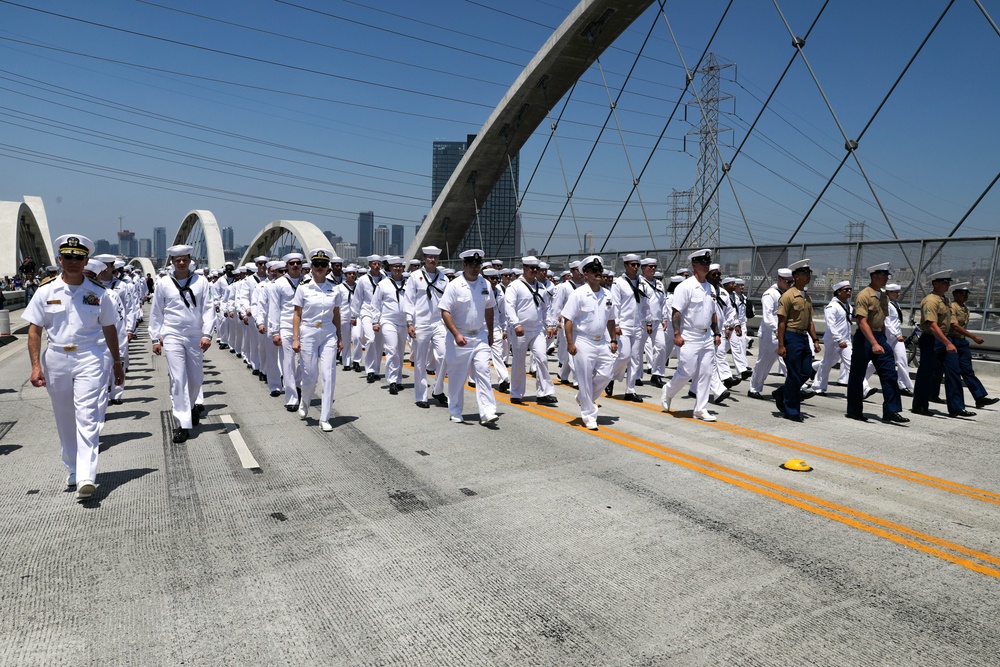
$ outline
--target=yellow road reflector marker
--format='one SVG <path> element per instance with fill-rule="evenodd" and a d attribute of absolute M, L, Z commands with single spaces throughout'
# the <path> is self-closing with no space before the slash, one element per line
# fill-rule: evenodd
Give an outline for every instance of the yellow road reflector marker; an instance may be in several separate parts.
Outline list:
<path fill-rule="evenodd" d="M 807 472 L 814 469 L 806 463 L 803 459 L 790 459 L 780 466 L 782 469 L 799 472 Z"/>

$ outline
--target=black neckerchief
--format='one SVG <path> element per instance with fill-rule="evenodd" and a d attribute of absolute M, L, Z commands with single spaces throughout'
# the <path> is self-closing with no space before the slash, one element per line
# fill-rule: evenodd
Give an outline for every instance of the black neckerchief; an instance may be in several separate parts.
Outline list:
<path fill-rule="evenodd" d="M 437 292 L 439 297 L 443 295 L 444 290 L 437 287 L 436 284 L 441 276 L 441 272 L 435 272 L 435 279 L 431 281 L 425 269 L 422 270 L 427 285 L 426 292 L 428 300 L 432 300 L 432 289 Z"/>
<path fill-rule="evenodd" d="M 366 274 L 371 284 L 373 293 L 379 281 L 377 281 L 373 278 L 371 274 Z"/>
<path fill-rule="evenodd" d="M 190 285 L 194 278 L 194 274 L 191 274 L 182 288 L 180 284 L 172 274 L 170 277 L 172 282 L 176 286 L 185 305 L 185 307 L 190 308 L 198 305 L 194 294 L 190 287 Z M 189 304 L 184 292 L 186 292 L 191 295 L 192 304 Z"/>
<path fill-rule="evenodd" d="M 639 303 L 641 302 L 641 297 L 646 295 L 638 288 L 639 282 L 638 275 L 635 284 L 627 276 L 623 274 L 623 279 L 624 277 L 631 288 L 632 288 L 636 302 Z"/>
<path fill-rule="evenodd" d="M 890 302 L 896 311 L 901 324 L 903 319 L 902 317 L 901 310 L 896 301 L 892 301 Z"/>
<path fill-rule="evenodd" d="M 354 293 L 357 286 L 357 284 L 353 285 L 353 286 L 346 282 L 342 284 L 345 286 L 348 292 L 348 296 L 347 300 L 348 304 L 350 304 Z"/>
<path fill-rule="evenodd" d="M 297 290 L 298 283 L 292 283 L 293 279 L 287 274 L 283 277 L 285 277 L 292 289 L 294 294 Z M 301 283 L 301 277 L 299 280 L 300 280 Z"/>
<path fill-rule="evenodd" d="M 526 280 L 522 277 L 519 278 L 527 287 L 532 296 L 536 308 L 540 306 L 541 302 L 540 288 L 533 290 Z"/>
<path fill-rule="evenodd" d="M 648 280 L 643 277 L 644 282 L 651 288 L 656 292 L 660 292 L 662 291 L 657 285 L 657 284 Z"/>
<path fill-rule="evenodd" d="M 712 289 L 715 295 L 715 299 L 716 301 L 724 311 L 726 307 L 726 303 L 721 297 L 720 288 L 710 283 Z"/>
<path fill-rule="evenodd" d="M 401 279 L 399 284 L 397 287 L 395 280 L 390 277 L 390 280 L 395 290 L 396 298 L 398 304 L 400 297 L 400 293 L 404 290 L 405 286 L 405 279 Z"/>
<path fill-rule="evenodd" d="M 852 315 L 852 310 L 849 304 L 837 298 L 838 303 L 842 306 L 846 313 L 849 321 Z"/>
<path fill-rule="evenodd" d="M 263 278 L 259 276 L 255 273 L 254 275 L 253 273 L 253 277 L 258 284 L 264 279 L 265 278 Z"/>

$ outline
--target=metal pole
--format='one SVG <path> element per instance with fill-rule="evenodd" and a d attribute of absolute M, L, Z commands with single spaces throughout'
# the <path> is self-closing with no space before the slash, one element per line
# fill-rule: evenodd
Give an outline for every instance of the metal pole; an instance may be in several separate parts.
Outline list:
<path fill-rule="evenodd" d="M 910 319 L 915 321 L 914 311 L 916 304 L 916 297 L 919 286 L 920 275 L 916 274 L 911 282 L 910 313 Z M 925 254 L 926 244 L 926 240 L 920 240 L 920 252 L 917 267 L 921 267 L 923 264 L 923 259 Z"/>
<path fill-rule="evenodd" d="M 998 252 L 1000 252 L 1000 237 L 994 238 L 994 249 L 992 255 L 989 275 L 988 275 L 983 304 L 983 330 L 987 330 L 987 322 L 988 312 L 991 306 L 991 300 L 995 274 L 997 270 L 997 266 Z"/>

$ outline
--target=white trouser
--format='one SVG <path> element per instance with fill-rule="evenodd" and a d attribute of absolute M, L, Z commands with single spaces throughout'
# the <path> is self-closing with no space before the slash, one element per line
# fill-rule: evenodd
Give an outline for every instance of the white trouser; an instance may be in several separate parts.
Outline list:
<path fill-rule="evenodd" d="M 714 337 L 710 331 L 692 338 L 684 337 L 684 344 L 678 349 L 678 362 L 676 371 L 670 381 L 663 389 L 662 400 L 671 399 L 685 387 L 690 378 L 696 396 L 694 412 L 704 411 L 708 403 L 713 372 L 715 348 L 714 343 Z"/>
<path fill-rule="evenodd" d="M 273 338 L 269 333 L 262 336 L 264 340 L 263 356 L 264 362 L 263 371 L 265 372 L 269 391 L 276 391 L 281 390 L 282 386 L 281 379 L 281 361 L 283 349 L 281 345 L 274 345 Z"/>
<path fill-rule="evenodd" d="M 491 349 L 491 355 L 494 369 L 498 377 L 498 382 L 510 381 L 510 375 L 507 370 L 505 362 L 506 347 L 507 347 L 503 334 L 503 330 L 497 326 L 494 330 L 494 343 Z"/>
<path fill-rule="evenodd" d="M 468 343 L 460 348 L 456 343 L 454 337 L 449 334 L 446 347 L 446 362 L 449 374 L 448 389 L 448 406 L 450 415 L 461 418 L 463 413 L 465 384 L 466 378 L 472 377 L 476 383 L 476 394 L 479 414 L 481 420 L 496 413 L 496 404 L 491 383 L 491 376 L 489 363 L 491 352 L 486 331 L 482 330 L 476 334 L 462 334 Z"/>
<path fill-rule="evenodd" d="M 231 332 L 232 342 L 231 346 L 235 349 L 237 354 L 245 357 L 243 347 L 244 330 L 246 327 L 236 314 L 231 321 Z"/>
<path fill-rule="evenodd" d="M 427 402 L 429 381 L 426 370 L 435 362 L 435 379 L 431 394 L 441 394 L 444 390 L 445 365 L 444 360 L 446 352 L 447 330 L 441 321 L 435 323 L 415 328 L 415 339 L 411 344 L 411 359 L 414 369 L 414 384 L 415 402 Z"/>
<path fill-rule="evenodd" d="M 292 329 L 281 329 L 282 353 L 282 377 L 285 394 L 285 406 L 299 404 L 298 389 L 301 379 L 301 362 L 300 355 L 293 352 L 292 348 L 293 334 Z"/>
<path fill-rule="evenodd" d="M 341 363 L 345 370 L 350 367 L 353 359 L 354 345 L 355 327 L 351 325 L 351 321 L 349 317 L 344 317 L 342 311 L 340 332 L 343 345 L 341 356 Z"/>
<path fill-rule="evenodd" d="M 401 384 L 402 376 L 402 365 L 407 337 L 407 328 L 405 322 L 396 322 L 383 320 L 380 325 L 386 359 L 386 380 L 390 383 Z"/>
<path fill-rule="evenodd" d="M 258 322 L 255 326 L 253 336 L 257 343 L 257 368 L 266 375 L 267 369 L 269 348 L 274 348 L 271 337 L 265 333 L 261 334 L 258 328 L 262 322 Z"/>
<path fill-rule="evenodd" d="M 107 379 L 103 348 L 80 352 L 68 353 L 48 347 L 42 357 L 47 389 L 51 401 L 62 451 L 62 460 L 69 474 L 75 473 L 79 482 L 96 480 L 99 451 L 99 440 L 103 419 L 102 414 L 107 398 Z"/>
<path fill-rule="evenodd" d="M 548 370 L 546 328 L 530 329 L 524 327 L 524 336 L 518 337 L 514 332 L 514 328 L 509 328 L 508 337 L 511 342 L 512 350 L 511 384 L 510 393 L 511 398 L 523 398 L 526 386 L 526 355 L 530 353 L 533 367 L 535 371 L 536 393 L 537 398 L 554 394 L 554 387 Z"/>
<path fill-rule="evenodd" d="M 356 320 L 355 324 L 351 325 L 351 351 L 350 360 L 352 364 L 356 362 L 360 365 L 363 361 L 364 347 L 364 330 L 360 321 Z"/>
<path fill-rule="evenodd" d="M 585 426 L 595 425 L 598 409 L 595 400 L 611 380 L 615 362 L 615 357 L 607 340 L 594 341 L 584 336 L 575 335 L 576 355 L 572 355 L 575 360 L 575 378 L 578 384 L 577 398 L 581 409 L 581 416 Z"/>
<path fill-rule="evenodd" d="M 191 410 L 200 392 L 203 380 L 203 354 L 200 348 L 201 336 L 185 337 L 169 335 L 164 337 L 162 349 L 167 363 L 170 380 L 170 391 L 173 413 L 179 427 L 187 429 L 192 428 Z"/>
<path fill-rule="evenodd" d="M 320 328 L 303 326 L 300 330 L 300 346 L 302 393 L 300 406 L 308 410 L 318 381 L 322 382 L 320 421 L 328 421 L 333 404 L 336 380 L 337 360 L 337 338 L 335 329 L 331 323 Z"/>
<path fill-rule="evenodd" d="M 847 386 L 852 357 L 852 346 L 850 342 L 842 349 L 835 340 L 824 335 L 822 357 L 820 361 L 813 364 L 816 371 L 816 376 L 811 386 L 812 391 L 823 392 L 828 390 L 829 375 L 833 366 L 839 361 L 840 365 L 838 380 L 839 385 Z M 866 378 L 872 374 L 870 368 L 863 385 L 863 390 L 866 394 L 871 388 Z"/>
<path fill-rule="evenodd" d="M 774 363 L 778 360 L 777 349 L 777 341 L 774 333 L 768 329 L 761 327 L 758 340 L 757 360 L 754 366 L 750 384 L 750 391 L 759 393 L 763 391 L 764 383 Z"/>
<path fill-rule="evenodd" d="M 259 339 L 260 336 L 255 319 L 251 315 L 248 319 L 249 324 L 244 326 L 244 355 L 249 366 L 254 370 L 260 369 L 259 344 Z"/>
<path fill-rule="evenodd" d="M 910 377 L 905 342 L 896 340 L 892 343 L 897 372 L 898 383 L 901 388 L 913 391 L 913 383 Z"/>
<path fill-rule="evenodd" d="M 576 359 L 575 355 L 568 354 L 566 337 L 565 336 L 565 328 L 561 325 L 558 329 L 558 353 L 557 358 L 562 365 L 559 369 L 558 376 L 561 381 L 566 382 L 570 380 L 571 373 L 575 381 L 576 379 L 575 363 Z"/>
<path fill-rule="evenodd" d="M 128 350 L 128 339 L 126 331 L 121 331 L 118 336 L 119 348 L 123 364 L 123 369 L 127 371 L 129 363 Z M 124 382 L 120 385 L 114 385 L 112 367 L 109 365 L 108 376 L 109 389 L 110 391 L 109 398 L 112 400 L 120 400 L 124 392 Z M 109 362 L 113 363 L 109 353 L 108 358 Z"/>
<path fill-rule="evenodd" d="M 728 345 L 728 339 L 722 336 L 719 346 L 716 347 L 715 352 L 716 363 L 715 372 L 720 383 L 725 379 L 729 379 L 733 377 L 732 371 L 727 359 Z"/>
<path fill-rule="evenodd" d="M 737 372 L 741 374 L 749 368 L 746 353 L 746 347 L 747 341 L 745 332 L 746 328 L 746 324 L 742 323 L 741 328 L 744 333 L 737 335 L 735 331 L 731 334 L 729 341 L 729 346 L 732 354 L 733 362 L 736 368 Z"/>
<path fill-rule="evenodd" d="M 651 351 L 649 355 L 651 374 L 663 378 L 666 373 L 667 343 L 665 330 L 660 322 L 653 322 L 653 333 L 647 336 L 649 341 L 649 347 Z"/>
<path fill-rule="evenodd" d="M 366 372 L 380 375 L 382 358 L 384 350 L 384 341 L 382 332 L 375 332 L 373 328 L 373 324 L 370 317 L 365 316 L 361 318 L 361 324 L 364 333 L 365 347 L 365 353 L 364 357 Z"/>
<path fill-rule="evenodd" d="M 626 381 L 625 394 L 635 394 L 635 383 L 640 374 L 642 353 L 642 330 L 644 324 L 621 328 L 622 332 L 618 342 L 619 347 L 613 375 L 613 379 L 617 382 Z"/>
<path fill-rule="evenodd" d="M 228 346 L 231 347 L 231 319 L 226 314 L 225 310 L 221 309 L 217 316 L 217 321 L 218 337 L 219 341 Z"/>

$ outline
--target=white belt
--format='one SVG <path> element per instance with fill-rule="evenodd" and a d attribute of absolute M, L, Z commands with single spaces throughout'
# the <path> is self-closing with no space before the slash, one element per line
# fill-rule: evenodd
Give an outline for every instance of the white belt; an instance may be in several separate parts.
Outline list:
<path fill-rule="evenodd" d="M 54 345 L 50 344 L 46 349 L 66 353 L 75 353 L 90 352 L 98 349 L 101 345 L 97 344 L 83 345 Z"/>

